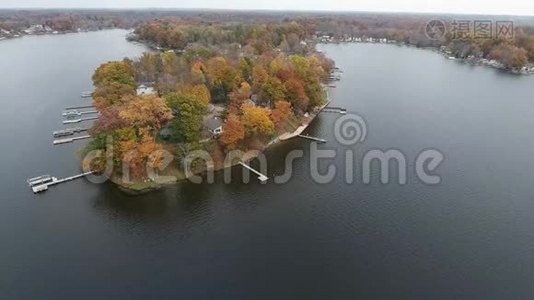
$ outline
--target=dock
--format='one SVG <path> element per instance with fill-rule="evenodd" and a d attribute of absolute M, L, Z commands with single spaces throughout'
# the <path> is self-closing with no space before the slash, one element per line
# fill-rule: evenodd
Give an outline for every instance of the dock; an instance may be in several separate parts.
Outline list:
<path fill-rule="evenodd" d="M 38 193 L 46 191 L 51 186 L 66 182 L 85 177 L 94 173 L 94 172 L 90 171 L 92 172 L 88 172 L 61 179 L 56 178 L 49 175 L 45 175 L 32 178 L 27 180 L 28 183 L 34 193 Z"/>
<path fill-rule="evenodd" d="M 251 171 L 258 175 L 258 179 L 262 182 L 264 182 L 268 180 L 268 177 L 252 168 L 246 164 L 242 162 L 239 162 L 239 164 Z"/>
<path fill-rule="evenodd" d="M 69 120 L 65 120 L 64 119 L 63 124 L 68 124 L 79 123 L 85 121 L 95 120 L 99 118 L 98 116 L 94 117 L 91 117 L 81 118 Z"/>
<path fill-rule="evenodd" d="M 70 138 L 62 139 L 58 139 L 53 141 L 53 145 L 57 145 L 71 143 L 75 141 L 80 140 L 92 138 L 90 135 L 85 135 L 83 136 L 74 137 Z"/>
<path fill-rule="evenodd" d="M 55 131 L 53 132 L 53 136 L 56 138 L 61 137 L 74 135 L 74 134 L 87 131 L 90 130 L 87 128 L 75 127 L 73 128 L 69 128 L 61 130 Z"/>
<path fill-rule="evenodd" d="M 28 179 L 27 182 L 30 187 L 35 185 L 39 185 L 48 182 L 53 181 L 55 177 L 53 177 L 50 175 L 44 175 L 40 176 Z M 56 179 L 57 181 L 57 178 Z"/>
<path fill-rule="evenodd" d="M 69 110 L 62 112 L 62 116 L 67 118 L 79 116 L 80 117 L 85 114 L 96 114 L 99 112 L 95 110 L 86 111 L 70 110 Z"/>
<path fill-rule="evenodd" d="M 71 110 L 84 109 L 93 108 L 96 106 L 92 105 L 88 105 L 84 106 L 80 106 L 70 107 L 66 107 L 65 110 Z"/>
<path fill-rule="evenodd" d="M 328 142 L 324 139 L 319 138 L 306 135 L 298 135 L 298 137 L 299 137 L 311 140 L 317 142 L 321 143 L 325 143 Z"/>
<path fill-rule="evenodd" d="M 80 98 L 88 98 L 92 97 L 92 92 L 87 91 L 83 91 L 85 92 L 82 92 L 80 96 L 82 97 Z"/>
<path fill-rule="evenodd" d="M 340 81 L 341 79 L 341 77 L 339 76 L 330 76 L 329 75 L 328 80 L 333 81 Z"/>
<path fill-rule="evenodd" d="M 321 111 L 324 112 L 329 112 L 333 113 L 346 114 L 347 112 L 348 111 L 344 108 L 340 107 L 335 107 L 327 106 Z"/>

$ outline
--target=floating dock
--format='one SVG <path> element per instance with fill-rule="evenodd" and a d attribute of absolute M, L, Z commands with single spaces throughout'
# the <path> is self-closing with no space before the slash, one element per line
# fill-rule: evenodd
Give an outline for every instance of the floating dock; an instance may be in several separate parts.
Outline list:
<path fill-rule="evenodd" d="M 92 97 L 92 92 L 86 91 L 84 92 L 82 92 L 80 96 L 82 97 L 80 98 L 88 98 Z"/>
<path fill-rule="evenodd" d="M 239 164 L 251 171 L 258 175 L 258 179 L 262 182 L 264 182 L 268 180 L 268 177 L 252 168 L 246 164 L 242 162 L 239 162 Z"/>
<path fill-rule="evenodd" d="M 347 112 L 348 111 L 344 108 L 340 107 L 333 107 L 327 106 L 321 111 L 324 112 L 329 112 L 342 114 L 346 114 Z"/>
<path fill-rule="evenodd" d="M 96 106 L 92 105 L 89 105 L 85 106 L 80 106 L 70 107 L 66 107 L 65 110 L 71 110 L 84 109 L 93 108 Z"/>
<path fill-rule="evenodd" d="M 92 137 L 89 135 L 85 135 L 83 136 L 75 137 L 63 139 L 58 139 L 53 141 L 53 145 L 57 145 L 71 143 L 78 140 L 88 139 Z"/>
<path fill-rule="evenodd" d="M 311 140 L 317 142 L 321 143 L 325 143 L 328 142 L 324 139 L 319 138 L 305 135 L 298 135 L 298 137 L 299 137 Z"/>
<path fill-rule="evenodd" d="M 85 121 L 95 120 L 99 118 L 98 116 L 94 117 L 91 117 L 81 118 L 69 120 L 65 120 L 64 119 L 63 124 L 68 124 L 79 123 Z"/>
<path fill-rule="evenodd" d="M 76 117 L 76 116 L 80 117 L 85 114 L 96 114 L 99 112 L 95 110 L 87 111 L 69 110 L 68 111 L 64 111 L 62 114 L 63 117 L 71 118 L 72 117 Z"/>
<path fill-rule="evenodd" d="M 28 185 L 31 187 L 35 185 L 39 185 L 43 184 L 47 182 L 50 182 L 54 180 L 56 180 L 58 179 L 49 175 L 43 175 L 37 177 L 31 178 L 27 180 Z"/>
<path fill-rule="evenodd" d="M 53 132 L 53 136 L 56 138 L 61 137 L 74 135 L 74 134 L 87 131 L 90 130 L 87 128 L 75 127 L 73 128 L 69 128 L 62 130 L 55 131 Z"/>
<path fill-rule="evenodd" d="M 94 173 L 92 171 L 61 179 L 58 179 L 49 175 L 45 175 L 32 178 L 27 180 L 28 183 L 34 193 L 38 193 L 46 191 L 51 186 L 70 181 L 90 175 Z"/>
<path fill-rule="evenodd" d="M 339 76 L 332 76 L 328 77 L 328 80 L 333 81 L 340 81 L 341 79 L 341 77 Z"/>

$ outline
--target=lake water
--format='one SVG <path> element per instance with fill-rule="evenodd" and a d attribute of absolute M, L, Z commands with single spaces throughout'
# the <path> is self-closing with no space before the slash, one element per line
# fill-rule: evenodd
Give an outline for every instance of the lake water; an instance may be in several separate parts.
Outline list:
<path fill-rule="evenodd" d="M 97 185 L 81 180 L 57 186 L 40 195 L 33 195 L 24 180 L 44 173 L 64 177 L 80 172 L 76 151 L 83 143 L 52 147 L 51 132 L 62 128 L 60 113 L 64 107 L 88 103 L 79 97 L 80 91 L 91 90 L 91 73 L 101 62 L 140 55 L 146 48 L 125 41 L 125 31 L 105 31 L 91 33 L 30 37 L 0 42 L 0 100 L 0 129 L 2 174 L 0 184 L 0 295 L 4 298 L 48 299 L 113 297 L 118 298 L 290 298 L 368 298 L 373 297 L 448 298 L 529 298 L 534 292 L 534 193 L 531 180 L 534 174 L 534 100 L 534 77 L 521 77 L 450 61 L 430 51 L 386 45 L 329 45 L 320 47 L 343 69 L 342 79 L 330 93 L 333 103 L 365 118 L 368 129 L 367 140 L 352 147 L 341 146 L 334 139 L 334 124 L 339 115 L 326 113 L 317 118 L 307 133 L 329 140 L 318 148 L 354 152 L 356 162 L 354 183 L 346 184 L 342 175 L 329 184 L 315 184 L 309 170 L 309 141 L 295 140 L 275 146 L 268 151 L 270 177 L 284 173 L 284 156 L 293 149 L 302 149 L 305 157 L 295 162 L 291 181 L 282 185 L 256 182 L 224 184 L 220 173 L 214 185 L 183 183 L 138 198 L 124 195 L 110 184 Z M 361 157 L 370 149 L 399 149 L 408 158 L 408 184 L 380 184 L 375 169 L 372 184 L 361 184 Z M 437 148 L 446 158 L 435 172 L 442 177 L 441 185 L 424 185 L 414 174 L 414 160 L 423 149 Z M 343 156 L 319 163 L 323 172 L 330 163 L 344 171 Z M 240 167 L 233 169 L 236 178 Z"/>

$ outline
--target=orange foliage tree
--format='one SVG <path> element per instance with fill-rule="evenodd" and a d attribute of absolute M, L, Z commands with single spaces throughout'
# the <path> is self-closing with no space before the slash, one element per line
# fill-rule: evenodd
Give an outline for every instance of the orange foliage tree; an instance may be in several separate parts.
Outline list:
<path fill-rule="evenodd" d="M 239 142 L 245 138 L 245 128 L 241 121 L 240 121 L 238 116 L 234 114 L 230 114 L 225 124 L 223 129 L 224 129 L 219 141 L 227 150 L 231 150 L 236 149 Z"/>
<path fill-rule="evenodd" d="M 275 109 L 273 109 L 271 114 L 271 118 L 273 122 L 278 129 L 283 129 L 284 125 L 287 123 L 288 119 L 292 117 L 293 113 L 291 107 L 291 103 L 290 103 L 286 101 L 277 101 L 275 105 Z"/>

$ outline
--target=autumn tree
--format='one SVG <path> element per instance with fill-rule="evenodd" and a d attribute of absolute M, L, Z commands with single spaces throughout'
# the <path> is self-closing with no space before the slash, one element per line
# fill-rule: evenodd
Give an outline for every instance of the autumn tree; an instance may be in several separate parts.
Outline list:
<path fill-rule="evenodd" d="M 203 117 L 207 110 L 207 104 L 200 98 L 195 97 L 191 94 L 177 93 L 172 93 L 165 96 L 168 106 L 172 109 L 175 114 L 175 119 L 171 122 L 170 127 L 172 134 L 174 140 L 186 143 L 190 143 L 198 141 L 203 127 Z"/>
<path fill-rule="evenodd" d="M 527 51 L 523 49 L 510 44 L 501 44 L 494 49 L 490 52 L 489 57 L 498 61 L 504 64 L 508 68 L 512 68 L 517 69 L 521 68 L 527 64 L 528 60 Z"/>
<path fill-rule="evenodd" d="M 136 89 L 130 85 L 117 82 L 111 82 L 110 84 L 99 86 L 96 88 L 93 94 L 93 97 L 95 104 L 96 109 L 101 112 L 106 108 L 116 104 L 121 104 L 126 96 L 132 96 L 136 95 Z"/>
<path fill-rule="evenodd" d="M 263 102 L 273 105 L 277 100 L 281 100 L 286 98 L 286 89 L 283 83 L 276 77 L 269 77 L 263 85 L 261 89 L 261 98 Z"/>
<path fill-rule="evenodd" d="M 124 104 L 120 109 L 119 116 L 127 122 L 131 126 L 138 128 L 151 128 L 154 130 L 158 131 L 172 119 L 172 115 L 171 110 L 163 99 L 156 96 L 149 96 L 133 97 Z"/>
<path fill-rule="evenodd" d="M 136 88 L 135 75 L 135 70 L 132 65 L 129 61 L 123 60 L 125 61 L 116 61 L 110 62 L 103 64 L 97 68 L 92 77 L 93 82 L 96 87 L 109 85 L 113 83 L 118 83 L 128 85 L 135 89 Z"/>
<path fill-rule="evenodd" d="M 253 63 L 250 58 L 246 57 L 239 59 L 239 61 L 238 68 L 241 76 L 247 83 L 252 84 L 253 74 Z"/>
<path fill-rule="evenodd" d="M 290 103 L 286 101 L 277 101 L 274 108 L 271 113 L 271 118 L 275 126 L 279 129 L 283 129 L 283 128 L 287 122 L 293 115 L 293 113 L 291 107 L 291 103 Z"/>
<path fill-rule="evenodd" d="M 238 144 L 245 138 L 245 128 L 241 121 L 240 121 L 239 117 L 234 114 L 230 114 L 223 128 L 223 132 L 219 140 L 220 143 L 228 150 L 232 150 L 236 149 Z"/>
<path fill-rule="evenodd" d="M 231 113 L 237 113 L 246 100 L 250 99 L 252 93 L 251 92 L 251 86 L 245 81 L 243 82 L 242 82 L 239 89 L 234 90 L 230 96 L 230 103 L 228 109 Z"/>
<path fill-rule="evenodd" d="M 236 71 L 229 63 L 224 57 L 214 57 L 206 62 L 206 73 L 208 81 L 210 85 L 213 99 L 216 102 L 220 102 L 227 103 L 229 99 L 229 94 L 234 90 L 237 85 L 239 81 L 239 77 Z"/>
<path fill-rule="evenodd" d="M 245 104 L 242 108 L 243 113 L 242 120 L 244 126 L 248 135 L 268 136 L 272 134 L 274 129 L 274 125 L 270 118 L 270 110 L 265 108 L 257 107 L 251 105 Z"/>
<path fill-rule="evenodd" d="M 131 176 L 135 179 L 145 178 L 147 175 L 146 171 L 148 167 L 153 168 L 158 168 L 163 159 L 162 146 L 156 143 L 155 139 L 151 132 L 151 128 L 140 128 L 139 133 L 139 140 L 130 139 L 120 142 L 119 148 L 123 155 L 122 158 L 123 163 L 127 164 Z"/>
<path fill-rule="evenodd" d="M 102 111 L 100 116 L 95 122 L 89 132 L 93 135 L 103 134 L 107 133 L 111 133 L 116 130 L 124 127 L 128 126 L 128 122 L 120 116 L 120 111 L 119 106 L 114 106 L 109 108 Z"/>
<path fill-rule="evenodd" d="M 252 87 L 254 92 L 260 92 L 262 87 L 269 77 L 268 73 L 262 65 L 255 65 L 253 68 L 253 83 Z"/>
<path fill-rule="evenodd" d="M 309 103 L 309 99 L 305 92 L 304 82 L 296 78 L 292 78 L 285 83 L 287 94 L 287 98 L 293 105 L 297 109 L 303 112 L 307 111 Z"/>

